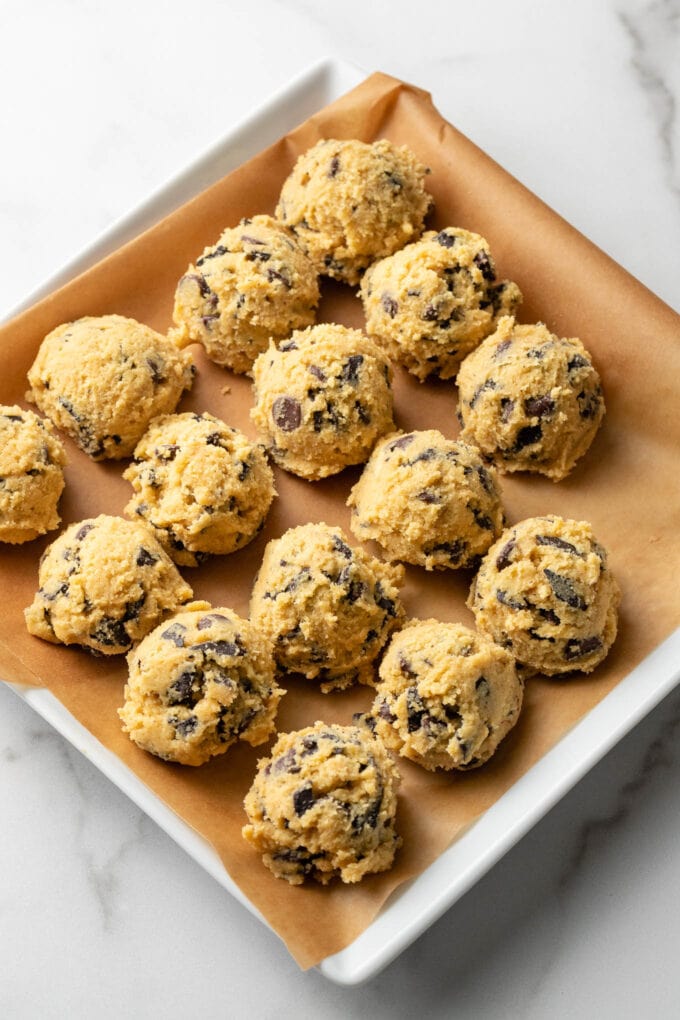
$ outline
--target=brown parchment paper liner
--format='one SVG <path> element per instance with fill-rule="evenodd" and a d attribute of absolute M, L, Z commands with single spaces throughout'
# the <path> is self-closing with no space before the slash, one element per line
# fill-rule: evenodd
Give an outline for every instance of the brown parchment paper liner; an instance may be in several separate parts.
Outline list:
<path fill-rule="evenodd" d="M 234 747 L 224 756 L 197 769 L 167 764 L 142 753 L 121 732 L 116 713 L 121 701 L 126 668 L 123 658 L 97 659 L 80 650 L 49 645 L 26 634 L 22 612 L 37 588 L 38 557 L 55 534 L 24 547 L 0 549 L 0 675 L 6 680 L 48 687 L 83 725 L 134 770 L 151 789 L 215 846 L 231 876 L 284 940 L 298 963 L 306 968 L 344 947 L 368 926 L 392 890 L 423 870 L 680 622 L 680 503 L 677 477 L 680 446 L 680 318 L 440 117 L 426 93 L 382 74 L 377 74 L 135 240 L 1 329 L 0 403 L 24 403 L 27 371 L 43 336 L 58 323 L 88 314 L 121 313 L 163 330 L 169 327 L 175 283 L 189 262 L 240 216 L 273 211 L 282 182 L 298 154 L 322 137 L 386 138 L 409 145 L 432 171 L 428 181 L 437 206 L 431 226 L 459 225 L 486 236 L 500 273 L 517 281 L 525 295 L 520 321 L 543 321 L 560 335 L 579 336 L 591 351 L 603 377 L 608 414 L 593 447 L 568 480 L 558 484 L 529 476 L 505 478 L 503 488 L 510 522 L 547 511 L 591 521 L 623 589 L 619 637 L 607 661 L 590 677 L 529 681 L 521 722 L 485 768 L 465 775 L 431 775 L 400 759 L 403 781 L 398 828 L 405 840 L 392 873 L 367 878 L 357 886 L 293 887 L 273 878 L 241 838 L 242 800 L 264 748 Z M 313 519 L 349 526 L 345 500 L 359 472 L 350 469 L 334 479 L 312 484 L 277 471 L 278 495 L 265 532 L 246 550 L 184 573 L 198 596 L 247 614 L 249 591 L 266 542 L 294 524 Z M 131 490 L 120 477 L 124 464 L 95 464 L 68 442 L 67 488 L 61 502 L 64 524 L 102 512 L 121 513 Z M 195 386 L 179 409 L 209 410 L 252 435 L 250 383 L 210 364 L 195 347 L 199 372 Z M 470 573 L 429 573 L 409 567 L 404 598 L 409 615 L 474 623 L 464 604 Z M 451 438 L 457 433 L 454 385 L 422 385 L 398 371 L 395 416 L 403 429 L 438 427 Z M 290 679 L 278 719 L 281 731 L 309 724 L 318 718 L 347 722 L 372 701 L 368 688 L 322 697 L 311 683 Z M 360 302 L 349 289 L 327 283 L 318 319 L 363 325 Z"/>

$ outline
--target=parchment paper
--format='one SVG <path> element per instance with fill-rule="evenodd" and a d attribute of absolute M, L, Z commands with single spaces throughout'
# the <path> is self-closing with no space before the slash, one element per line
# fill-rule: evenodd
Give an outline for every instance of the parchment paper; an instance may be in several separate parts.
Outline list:
<path fill-rule="evenodd" d="M 95 658 L 83 651 L 48 644 L 26 634 L 22 611 L 36 592 L 39 555 L 56 534 L 22 547 L 0 550 L 0 675 L 6 680 L 48 687 L 101 742 L 122 758 L 164 801 L 214 845 L 230 874 L 283 939 L 303 968 L 346 946 L 370 923 L 392 890 L 425 868 L 680 622 L 680 507 L 678 476 L 680 441 L 680 317 L 538 200 L 438 115 L 426 93 L 382 74 L 377 74 L 135 240 L 1 329 L 0 403 L 24 403 L 26 374 L 43 336 L 58 323 L 88 314 L 121 313 L 164 331 L 169 326 L 175 285 L 188 263 L 242 216 L 273 211 L 280 187 L 298 154 L 322 137 L 386 138 L 409 145 L 432 171 L 427 183 L 437 203 L 431 226 L 461 225 L 487 237 L 500 274 L 517 280 L 525 295 L 520 321 L 543 321 L 558 334 L 582 337 L 603 377 L 608 416 L 592 448 L 567 481 L 557 484 L 531 476 L 505 478 L 503 488 L 509 521 L 549 512 L 591 521 L 623 589 L 619 638 L 605 663 L 591 676 L 529 681 L 522 718 L 493 760 L 481 770 L 461 775 L 431 775 L 404 761 L 398 825 L 405 844 L 391 873 L 367 878 L 357 886 L 293 887 L 273 878 L 241 838 L 242 800 L 265 748 L 234 747 L 220 758 L 197 769 L 165 763 L 139 751 L 121 732 L 116 713 L 126 675 L 124 658 Z M 266 541 L 298 522 L 317 519 L 349 527 L 345 500 L 359 472 L 353 469 L 325 482 L 309 483 L 277 471 L 278 497 L 264 533 L 244 551 L 184 573 L 198 596 L 247 614 L 250 587 Z M 60 504 L 64 524 L 102 512 L 120 513 L 130 494 L 121 463 L 95 464 L 68 442 L 67 488 Z M 193 391 L 178 410 L 210 410 L 252 436 L 250 383 L 213 366 L 195 346 L 199 374 Z M 409 567 L 404 598 L 409 615 L 474 623 L 464 603 L 471 578 L 466 572 L 429 573 Z M 287 678 L 278 727 L 283 731 L 323 719 L 347 722 L 372 701 L 367 688 L 322 697 L 311 683 Z M 457 433 L 453 384 L 421 384 L 398 371 L 395 396 L 397 423 L 405 429 L 437 427 L 452 438 Z M 318 319 L 362 326 L 361 304 L 348 287 L 327 283 Z"/>

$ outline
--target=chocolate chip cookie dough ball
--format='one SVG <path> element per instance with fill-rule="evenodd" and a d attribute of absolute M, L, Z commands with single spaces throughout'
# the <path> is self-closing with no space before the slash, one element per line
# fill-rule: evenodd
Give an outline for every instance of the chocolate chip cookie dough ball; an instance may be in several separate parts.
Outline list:
<path fill-rule="evenodd" d="M 194 342 L 201 343 L 213 361 L 238 373 L 248 372 L 257 356 L 266 349 L 271 338 L 276 341 L 288 336 L 293 330 L 313 324 L 319 297 L 318 274 L 291 231 L 268 215 L 259 215 L 223 232 L 216 245 L 207 248 L 179 281 L 176 292 L 173 315 L 175 326 L 169 337 L 182 347 Z"/>
<path fill-rule="evenodd" d="M 391 357 L 422 381 L 431 376 L 447 379 L 454 377 L 463 358 L 493 331 L 500 316 L 513 313 L 523 299 L 519 288 L 511 281 L 497 281 L 494 264 L 486 241 L 482 236 L 452 226 L 438 232 L 427 232 L 423 238 L 371 266 L 362 279 L 361 294 L 369 336 L 384 346 Z"/>
<path fill-rule="evenodd" d="M 512 655 L 492 642 L 459 624 L 429 619 L 411 621 L 393 637 L 381 663 L 375 701 L 369 718 L 377 735 L 392 749 L 429 770 L 469 770 L 486 763 L 518 720 L 523 698 L 523 684 L 517 673 Z"/>
<path fill-rule="evenodd" d="M 283 186 L 276 212 L 277 217 L 292 229 L 320 273 L 355 286 L 368 265 L 376 259 L 390 254 L 420 235 L 432 199 L 424 189 L 426 170 L 406 146 L 398 147 L 383 139 L 373 143 L 350 140 L 322 140 L 300 157 Z"/>
<path fill-rule="evenodd" d="M 498 329 L 464 360 L 458 375 L 459 415 L 462 425 L 461 438 L 476 444 L 504 472 L 527 471 L 543 474 L 556 481 L 564 479 L 588 449 L 604 416 L 605 408 L 599 377 L 585 348 L 578 339 L 557 338 L 543 324 L 517 325 L 510 316 L 499 320 Z"/>
<path fill-rule="evenodd" d="M 365 462 L 379 436 L 394 429 L 393 415 L 392 370 L 386 355 L 360 331 L 335 324 L 320 324 L 294 334 L 277 349 L 273 346 L 258 358 L 253 367 L 255 405 L 250 414 L 273 460 L 283 469 L 308 479 L 318 479 L 337 473 L 347 466 Z"/>
<path fill-rule="evenodd" d="M 57 427 L 65 431 L 94 460 L 129 457 L 153 416 L 175 410 L 184 390 L 192 386 L 195 370 L 189 353 L 179 351 L 174 343 L 145 325 L 117 314 L 99 317 L 87 317 L 58 326 L 43 341 L 27 377 L 33 390 L 29 396 Z"/>
<path fill-rule="evenodd" d="M 347 544 L 341 529 L 321 523 L 304 525 L 288 530 L 282 537 L 268 542 L 251 597 L 250 620 L 273 645 L 275 662 L 280 670 L 301 673 L 308 679 L 320 681 L 322 692 L 344 688 L 356 681 L 371 684 L 374 680 L 373 662 L 404 615 L 398 591 L 403 581 L 403 568 L 382 563 L 361 550 L 354 549 Z"/>
<path fill-rule="evenodd" d="M 189 609 L 160 624 L 128 654 L 129 675 L 123 707 L 119 711 L 124 730 L 140 748 L 166 760 L 196 766 L 225 751 L 239 739 L 254 746 L 265 742 L 272 733 L 279 701 L 284 692 L 275 684 L 271 650 L 253 626 L 226 607 L 212 608 L 206 603 L 194 603 Z"/>
<path fill-rule="evenodd" d="M 134 451 L 134 461 L 122 475 L 133 485 L 134 494 L 124 510 L 128 516 L 141 518 L 154 528 L 157 540 L 179 565 L 196 566 L 211 554 L 227 554 L 245 546 L 255 537 L 263 526 L 274 496 L 273 474 L 262 446 L 253 443 L 241 432 L 208 413 L 167 415 L 154 419 Z"/>
<path fill-rule="evenodd" d="M 620 589 L 608 567 L 606 550 L 595 540 L 590 523 L 563 519 L 557 516 L 529 518 L 507 530 L 488 552 L 473 583 L 467 603 L 481 632 L 510 651 L 517 661 L 537 672 L 555 676 L 577 670 L 588 674 L 605 658 L 616 636 Z"/>
<path fill-rule="evenodd" d="M 263 862 L 275 876 L 297 886 L 310 876 L 323 884 L 338 876 L 345 884 L 359 881 L 367 874 L 389 870 L 401 841 L 394 830 L 400 774 L 390 755 L 379 740 L 364 728 L 315 722 L 314 726 L 279 736 L 270 757 L 260 761 L 254 782 L 243 803 L 249 822 L 243 829 L 243 836 L 263 857 Z"/>
<path fill-rule="evenodd" d="M 29 633 L 53 643 L 76 644 L 105 655 L 122 654 L 158 624 L 166 612 L 172 612 L 192 597 L 192 590 L 182 579 L 173 563 L 145 525 L 106 515 L 71 524 L 46 550 L 39 568 L 39 589 L 31 605 L 24 612 Z"/>
<path fill-rule="evenodd" d="M 32 412 L 15 405 L 0 405 L 0 542 L 19 544 L 29 541 L 57 527 L 60 521 L 57 505 L 64 486 L 63 468 L 66 462 L 64 448 L 48 424 Z"/>
<path fill-rule="evenodd" d="M 362 541 L 374 540 L 379 543 L 388 558 L 424 566 L 429 569 L 473 566 L 503 530 L 504 516 L 495 469 L 485 466 L 477 449 L 463 442 L 448 440 L 436 429 L 386 436 L 376 446 L 359 480 L 352 489 L 347 504 L 352 507 L 351 530 Z"/>

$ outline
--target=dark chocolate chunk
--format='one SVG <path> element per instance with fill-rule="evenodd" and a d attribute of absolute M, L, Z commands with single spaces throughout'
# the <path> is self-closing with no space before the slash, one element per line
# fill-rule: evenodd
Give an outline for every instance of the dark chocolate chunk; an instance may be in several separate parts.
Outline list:
<path fill-rule="evenodd" d="M 103 617 L 97 627 L 90 633 L 90 637 L 98 643 L 108 647 L 115 646 L 119 646 L 127 648 L 131 645 L 131 640 L 127 632 L 123 621 L 105 617 Z"/>
<path fill-rule="evenodd" d="M 304 749 L 301 753 L 301 757 L 307 756 L 317 750 L 318 750 L 318 745 L 317 740 L 310 736 L 305 736 L 302 740 L 302 745 Z"/>
<path fill-rule="evenodd" d="M 285 752 L 286 753 L 273 761 L 272 771 L 276 773 L 285 772 L 289 772 L 296 773 L 300 771 L 300 767 L 296 762 L 295 749 L 291 747 Z"/>
<path fill-rule="evenodd" d="M 514 453 L 519 453 L 528 446 L 538 443 L 541 439 L 543 434 L 542 428 L 539 424 L 534 426 L 526 426 L 519 430 L 512 451 Z"/>
<path fill-rule="evenodd" d="M 293 792 L 293 801 L 294 809 L 297 815 L 301 816 L 313 806 L 315 799 L 313 788 L 310 783 Z"/>
<path fill-rule="evenodd" d="M 338 173 L 340 169 L 340 161 L 337 155 L 331 159 L 327 176 L 330 178 L 334 178 Z"/>
<path fill-rule="evenodd" d="M 496 589 L 496 598 L 498 602 L 514 610 L 522 610 L 528 608 L 525 601 L 508 595 L 506 591 L 501 589 Z"/>
<path fill-rule="evenodd" d="M 536 537 L 536 541 L 538 545 L 547 546 L 553 546 L 560 549 L 575 555 L 581 556 L 581 554 L 577 548 L 571 543 L 564 540 L 556 536 L 537 534 Z"/>
<path fill-rule="evenodd" d="M 602 647 L 601 637 L 595 636 L 579 639 L 570 639 L 565 643 L 564 656 L 568 661 L 582 657 Z"/>
<path fill-rule="evenodd" d="M 480 676 L 475 684 L 475 688 L 476 692 L 479 697 L 488 698 L 490 692 L 490 688 L 488 680 L 484 676 Z"/>
<path fill-rule="evenodd" d="M 380 700 L 378 707 L 378 715 L 383 719 L 390 723 L 395 722 L 397 717 L 392 713 L 386 700 Z"/>
<path fill-rule="evenodd" d="M 136 566 L 150 566 L 158 562 L 158 558 L 151 553 L 144 547 L 140 547 L 136 560 Z"/>
<path fill-rule="evenodd" d="M 426 713 L 425 707 L 415 686 L 412 686 L 407 689 L 407 728 L 409 733 L 415 732 L 421 727 L 423 719 Z"/>
<path fill-rule="evenodd" d="M 340 376 L 340 381 L 344 383 L 357 384 L 359 376 L 359 370 L 364 360 L 364 356 L 360 354 L 352 355 L 344 362 Z"/>
<path fill-rule="evenodd" d="M 281 430 L 286 432 L 293 431 L 300 427 L 302 417 L 300 404 L 295 398 L 288 396 L 282 396 L 277 398 L 273 403 L 272 410 L 272 416 L 275 423 Z"/>
<path fill-rule="evenodd" d="M 168 721 L 174 728 L 177 735 L 180 739 L 184 739 L 193 733 L 196 729 L 198 725 L 198 718 L 194 715 L 180 720 L 177 716 L 170 716 Z"/>
<path fill-rule="evenodd" d="M 477 526 L 483 530 L 488 530 L 493 531 L 494 527 L 493 523 L 489 517 L 474 507 L 469 507 L 474 517 Z"/>
<path fill-rule="evenodd" d="M 511 563 L 510 555 L 515 547 L 516 544 L 514 539 L 510 539 L 503 547 L 500 551 L 496 560 L 496 568 L 499 572 L 507 568 Z"/>
<path fill-rule="evenodd" d="M 277 281 L 283 284 L 285 288 L 289 290 L 292 288 L 292 284 L 289 278 L 282 272 L 271 267 L 268 267 L 266 273 L 267 281 L 272 282 Z"/>
<path fill-rule="evenodd" d="M 587 606 L 587 604 L 581 595 L 577 593 L 570 579 L 553 571 L 548 568 L 544 568 L 543 573 L 548 581 L 553 592 L 556 598 L 572 607 L 583 611 Z"/>
<path fill-rule="evenodd" d="M 358 399 L 354 406 L 358 417 L 362 424 L 370 424 L 372 419 L 370 413 Z"/>
<path fill-rule="evenodd" d="M 229 253 L 229 249 L 223 245 L 218 245 L 211 251 L 197 259 L 196 265 L 200 267 L 207 261 L 216 257 Z M 204 278 L 192 274 L 187 277 L 181 279 L 192 278 L 199 280 Z"/>
<path fill-rule="evenodd" d="M 498 344 L 494 352 L 493 357 L 496 361 L 512 344 L 512 339 L 506 338 Z"/>
<path fill-rule="evenodd" d="M 473 260 L 475 264 L 479 269 L 484 279 L 489 282 L 493 282 L 496 278 L 494 269 L 489 256 L 487 252 L 483 250 L 476 254 Z"/>
<path fill-rule="evenodd" d="M 359 600 L 366 591 L 366 585 L 361 580 L 354 579 L 349 582 L 346 598 L 349 603 L 352 604 Z"/>
<path fill-rule="evenodd" d="M 170 641 L 177 647 L 184 647 L 184 636 L 186 632 L 186 627 L 178 622 L 172 624 L 161 633 L 161 637 L 166 640 Z"/>
<path fill-rule="evenodd" d="M 515 406 L 515 402 L 513 399 L 506 397 L 502 397 L 500 403 L 500 418 L 502 422 L 507 423 L 511 417 Z"/>
<path fill-rule="evenodd" d="M 82 541 L 85 537 L 90 532 L 94 529 L 95 525 L 91 523 L 85 523 L 79 528 L 74 537 L 78 541 Z"/>
<path fill-rule="evenodd" d="M 349 545 L 343 541 L 338 535 L 332 535 L 332 544 L 334 549 L 347 559 L 352 559 L 352 551 Z"/>
<path fill-rule="evenodd" d="M 438 310 L 434 305 L 430 304 L 426 306 L 421 318 L 425 321 L 436 321 L 438 317 Z"/>
<path fill-rule="evenodd" d="M 575 354 L 573 358 L 570 359 L 567 365 L 567 369 L 570 373 L 580 368 L 591 367 L 589 362 L 586 358 L 579 354 Z"/>
<path fill-rule="evenodd" d="M 410 445 L 415 439 L 415 435 L 411 433 L 408 433 L 391 442 L 388 448 L 391 451 L 398 449 L 403 449 Z"/>
<path fill-rule="evenodd" d="M 289 340 L 279 345 L 279 351 L 284 352 L 295 351 L 299 349 L 297 345 L 294 340 Z"/>
<path fill-rule="evenodd" d="M 415 679 L 417 675 L 416 671 L 414 671 L 411 663 L 401 651 L 398 658 L 400 669 L 404 676 L 410 679 Z"/>
<path fill-rule="evenodd" d="M 550 623 L 558 626 L 561 622 L 559 615 L 552 609 L 546 609 L 541 607 L 537 607 L 537 612 L 540 617 Z"/>
<path fill-rule="evenodd" d="M 160 447 L 155 449 L 154 452 L 159 459 L 165 461 L 173 461 L 175 458 L 180 448 L 178 444 L 165 444 Z"/>
<path fill-rule="evenodd" d="M 423 503 L 431 505 L 441 503 L 441 498 L 437 493 L 430 489 L 426 489 L 416 493 L 416 498 Z"/>
<path fill-rule="evenodd" d="M 316 377 L 319 381 L 324 382 L 326 381 L 327 377 L 325 373 L 319 366 L 315 365 L 311 365 L 309 368 L 309 372 Z"/>
<path fill-rule="evenodd" d="M 201 694 L 201 687 L 202 673 L 195 669 L 190 668 L 183 671 L 168 688 L 168 704 L 173 705 L 179 704 L 188 707 L 193 707 L 200 700 Z"/>
<path fill-rule="evenodd" d="M 545 418 L 549 417 L 555 411 L 555 402 L 549 395 L 542 395 L 542 396 L 524 399 L 524 409 L 526 414 L 531 417 Z"/>
<path fill-rule="evenodd" d="M 497 383 L 492 379 L 488 379 L 477 387 L 470 400 L 468 405 L 471 409 L 474 408 L 479 398 L 483 392 L 497 390 Z"/>
<path fill-rule="evenodd" d="M 208 641 L 197 644 L 196 649 L 201 651 L 207 657 L 222 657 L 220 656 L 235 657 L 245 655 L 245 649 L 241 642 L 237 638 L 234 642 L 225 640 Z"/>
<path fill-rule="evenodd" d="M 388 316 L 393 319 L 396 315 L 398 311 L 398 302 L 393 297 L 386 293 L 383 293 L 381 300 L 381 304 L 383 309 Z"/>
<path fill-rule="evenodd" d="M 157 385 L 165 381 L 167 377 L 164 372 L 165 364 L 156 357 L 147 357 L 146 362 L 150 372 L 153 383 Z"/>
<path fill-rule="evenodd" d="M 456 244 L 457 238 L 455 234 L 449 234 L 446 230 L 442 230 L 435 236 L 434 240 L 442 246 L 446 248 L 451 248 Z"/>
<path fill-rule="evenodd" d="M 396 617 L 396 605 L 395 601 L 387 596 L 384 591 L 379 580 L 376 584 L 374 592 L 375 603 L 386 613 L 388 617 Z"/>

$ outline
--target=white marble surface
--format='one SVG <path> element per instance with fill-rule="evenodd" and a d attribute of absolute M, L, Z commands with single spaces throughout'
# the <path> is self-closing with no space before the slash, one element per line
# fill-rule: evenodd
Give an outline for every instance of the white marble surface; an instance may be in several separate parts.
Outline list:
<path fill-rule="evenodd" d="M 0 162 L 0 313 L 6 312 L 97 234 L 155 190 L 294 74 L 326 54 L 395 74 L 430 90 L 444 115 L 672 306 L 680 307 L 680 7 L 678 0 L 574 0 L 570 3 L 488 0 L 483 4 L 288 0 L 119 3 L 35 0 L 31 5 L 0 2 L 2 155 Z M 461 901 L 381 975 L 358 989 L 333 986 L 315 972 L 301 974 L 278 940 L 227 895 L 90 764 L 9 691 L 0 689 L 0 1016 L 10 1018 L 201 1017 L 463 1017 L 467 1018 L 676 1017 L 680 1006 L 680 811 L 680 693 L 672 695 L 595 769 Z"/>

